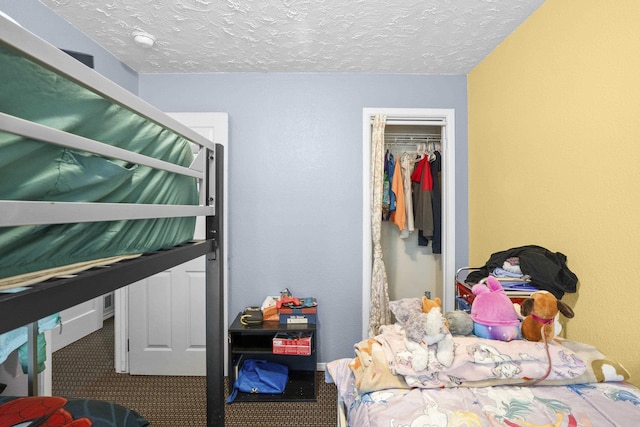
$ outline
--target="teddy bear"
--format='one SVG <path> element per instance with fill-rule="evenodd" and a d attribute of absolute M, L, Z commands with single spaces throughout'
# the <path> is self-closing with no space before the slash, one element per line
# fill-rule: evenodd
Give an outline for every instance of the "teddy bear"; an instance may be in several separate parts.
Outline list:
<path fill-rule="evenodd" d="M 557 329 L 554 325 L 558 313 L 562 313 L 566 318 L 574 318 L 574 313 L 570 306 L 559 300 L 552 294 L 547 291 L 541 290 L 533 293 L 521 303 L 520 310 L 521 315 L 524 316 L 521 327 L 522 337 L 530 341 L 541 341 L 550 342 L 557 334 Z"/>
<path fill-rule="evenodd" d="M 411 364 L 414 371 L 422 371 L 430 367 L 434 367 L 437 363 L 448 368 L 453 362 L 454 356 L 454 348 L 453 337 L 445 325 L 445 320 L 439 307 L 434 307 L 427 313 L 422 312 L 422 300 L 415 298 L 406 298 L 390 302 L 390 307 L 397 321 L 405 331 L 405 343 L 408 349 L 412 354 Z"/>
<path fill-rule="evenodd" d="M 471 309 L 471 317 L 474 323 L 474 334 L 479 337 L 489 339 L 508 341 L 520 338 L 520 322 L 512 302 L 507 296 L 500 282 L 494 276 L 490 276 L 472 287 L 471 291 L 475 296 Z"/>

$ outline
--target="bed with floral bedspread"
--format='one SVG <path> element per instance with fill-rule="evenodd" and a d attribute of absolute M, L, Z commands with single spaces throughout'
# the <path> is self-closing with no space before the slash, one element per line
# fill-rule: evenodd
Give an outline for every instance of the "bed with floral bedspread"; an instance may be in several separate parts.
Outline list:
<path fill-rule="evenodd" d="M 475 337 L 454 337 L 454 361 L 448 368 L 435 363 L 419 373 L 411 370 L 410 353 L 402 346 L 401 331 L 391 325 L 382 328 L 380 335 L 355 344 L 355 357 L 336 360 L 327 364 L 327 380 L 336 384 L 343 426 L 361 427 L 480 426 L 540 427 L 545 426 L 580 427 L 635 426 L 640 418 L 640 389 L 628 383 L 628 372 L 619 364 L 588 344 L 559 339 L 549 344 L 548 355 L 544 344 L 519 340 L 506 342 Z"/>

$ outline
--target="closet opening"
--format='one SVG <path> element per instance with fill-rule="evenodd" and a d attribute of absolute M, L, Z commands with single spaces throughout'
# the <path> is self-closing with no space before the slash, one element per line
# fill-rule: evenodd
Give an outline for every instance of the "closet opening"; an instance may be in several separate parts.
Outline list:
<path fill-rule="evenodd" d="M 439 290 L 443 289 L 441 238 L 440 240 L 441 222 L 432 220 L 436 215 L 436 209 L 441 212 L 440 205 L 441 199 L 438 193 L 438 203 L 430 204 L 433 211 L 425 212 L 431 219 L 422 224 L 419 218 L 407 215 L 410 224 L 405 223 L 402 232 L 387 214 L 381 224 L 381 245 L 389 286 L 389 300 L 416 297 L 422 291 L 432 296 L 441 296 Z M 385 161 L 394 164 L 393 169 L 401 168 L 403 180 L 406 174 L 410 174 L 423 162 L 436 166 L 436 155 L 441 161 L 441 138 L 442 126 L 428 125 L 399 125 L 391 123 L 385 127 Z M 415 199 L 415 193 L 404 193 L 405 203 L 413 212 L 418 211 L 421 200 Z M 433 188 L 431 193 L 436 193 L 440 184 L 440 176 L 432 176 Z"/>
<path fill-rule="evenodd" d="M 368 108 L 363 111 L 363 273 L 362 295 L 363 337 L 370 336 L 370 318 L 373 254 L 371 177 L 373 172 L 371 161 L 373 118 L 377 115 L 385 115 L 384 140 L 384 161 L 388 161 L 390 153 L 396 159 L 404 157 L 408 160 L 431 155 L 433 161 L 436 150 L 440 159 L 439 187 L 441 191 L 440 198 L 440 238 L 426 237 L 415 228 L 412 232 L 401 232 L 396 224 L 388 220 L 381 221 L 380 242 L 388 283 L 389 300 L 411 297 L 419 297 L 427 291 L 431 298 L 440 297 L 443 303 L 443 311 L 453 310 L 455 289 L 455 166 L 454 111 L 449 109 L 384 109 Z"/>

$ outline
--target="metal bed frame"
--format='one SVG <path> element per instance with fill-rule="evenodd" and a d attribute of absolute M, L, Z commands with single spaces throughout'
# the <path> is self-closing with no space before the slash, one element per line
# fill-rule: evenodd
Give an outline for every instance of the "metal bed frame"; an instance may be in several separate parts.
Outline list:
<path fill-rule="evenodd" d="M 0 15 L 0 43 L 20 53 L 26 57 L 116 103 L 180 135 L 200 147 L 193 164 L 187 168 L 128 151 L 31 122 L 0 112 L 0 130 L 5 132 L 127 161 L 197 178 L 199 186 L 199 205 L 151 205 L 0 200 L 0 227 L 31 225 L 155 218 L 205 216 L 205 240 L 191 242 L 172 248 L 145 254 L 137 258 L 120 262 L 106 267 L 91 269 L 68 278 L 51 279 L 16 293 L 0 294 L 0 334 L 27 324 L 28 328 L 29 361 L 28 388 L 30 395 L 37 393 L 36 354 L 37 321 L 41 318 L 102 295 L 192 259 L 206 255 L 206 322 L 207 426 L 224 426 L 224 302 L 222 259 L 224 258 L 222 237 L 223 213 L 223 146 L 205 138 L 18 25 Z"/>

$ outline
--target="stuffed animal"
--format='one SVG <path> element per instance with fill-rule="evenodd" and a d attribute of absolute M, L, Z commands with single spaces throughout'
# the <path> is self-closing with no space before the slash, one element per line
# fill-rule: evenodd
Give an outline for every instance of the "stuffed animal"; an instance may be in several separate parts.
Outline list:
<path fill-rule="evenodd" d="M 562 313 L 566 318 L 574 318 L 574 311 L 565 303 L 557 299 L 554 295 L 547 291 L 536 291 L 528 298 L 523 301 L 520 308 L 521 315 L 524 316 L 521 327 L 522 337 L 530 341 L 541 341 L 550 342 L 556 335 L 556 330 L 554 323 L 558 313 Z"/>
<path fill-rule="evenodd" d="M 416 298 L 405 298 L 398 300 L 390 301 L 390 309 L 392 313 L 393 313 L 397 323 L 404 325 L 407 321 L 410 316 L 414 314 L 422 312 L 422 303 L 420 299 Z"/>
<path fill-rule="evenodd" d="M 472 335 L 474 326 L 474 324 L 470 314 L 465 311 L 461 310 L 456 310 L 448 312 L 444 314 L 449 330 L 453 336 L 465 336 Z"/>
<path fill-rule="evenodd" d="M 432 300 L 425 296 L 423 296 L 422 299 L 422 310 L 424 313 L 428 313 L 432 308 L 437 308 L 442 309 L 442 306 L 441 299 L 438 297 Z"/>
<path fill-rule="evenodd" d="M 441 299 L 438 297 L 432 300 L 430 299 L 426 296 L 422 296 L 422 311 L 425 313 L 429 313 L 433 307 L 441 311 L 442 313 L 442 306 Z M 445 319 L 445 325 L 448 329 L 449 327 L 448 322 L 446 318 Z"/>
<path fill-rule="evenodd" d="M 408 321 L 405 325 L 407 349 L 412 352 L 412 368 L 416 371 L 421 371 L 430 368 L 437 371 L 436 359 L 443 367 L 449 367 L 453 363 L 454 355 L 454 344 L 452 335 L 445 325 L 445 319 L 439 309 L 433 309 L 426 313 L 420 313 L 410 317 Z"/>
<path fill-rule="evenodd" d="M 390 307 L 397 321 L 401 324 L 405 334 L 405 342 L 407 349 L 412 353 L 411 362 L 413 371 L 420 371 L 437 366 L 437 363 L 447 368 L 452 364 L 454 357 L 454 348 L 453 337 L 445 325 L 445 320 L 439 307 L 433 308 L 427 313 L 422 312 L 421 299 L 406 298 L 396 301 L 390 301 Z"/>
<path fill-rule="evenodd" d="M 475 297 L 472 304 L 471 313 L 471 317 L 474 323 L 474 334 L 478 337 L 505 341 L 509 341 L 520 338 L 520 321 L 511 300 L 507 296 L 502 286 L 495 277 L 489 276 L 486 280 L 474 285 L 471 290 Z"/>

